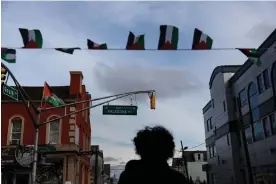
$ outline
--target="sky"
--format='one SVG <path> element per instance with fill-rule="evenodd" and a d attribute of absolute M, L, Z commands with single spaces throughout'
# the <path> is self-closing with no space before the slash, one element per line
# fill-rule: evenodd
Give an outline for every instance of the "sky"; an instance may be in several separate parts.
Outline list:
<path fill-rule="evenodd" d="M 151 49 L 157 49 L 160 25 L 172 25 L 179 28 L 179 48 L 191 48 L 194 28 L 198 28 L 213 38 L 213 48 L 235 48 L 239 47 L 252 48 L 258 47 L 276 27 L 276 2 L 30 2 L 5 2 L 1 1 L 2 22 L 1 31 L 2 47 L 22 47 L 23 43 L 18 28 L 37 29 L 41 30 L 44 42 L 42 50 L 17 50 L 17 64 L 7 64 L 22 85 L 27 86 L 42 86 L 45 80 L 51 86 L 70 85 L 69 71 L 82 71 L 84 76 L 83 82 L 93 98 L 116 94 L 130 91 L 155 89 L 157 94 L 156 110 L 151 110 L 149 106 L 149 99 L 147 95 L 133 96 L 132 101 L 128 98 L 109 103 L 113 105 L 138 105 L 138 116 L 103 116 L 101 107 L 91 109 L 92 145 L 99 145 L 104 152 L 105 162 L 113 165 L 113 172 L 118 174 L 129 159 L 137 159 L 133 145 L 131 141 L 137 131 L 145 126 L 161 125 L 166 127 L 172 132 L 175 138 L 176 149 L 180 150 L 180 143 L 182 139 L 184 146 L 191 148 L 205 141 L 204 125 L 202 109 L 210 99 L 208 83 L 212 72 L 216 66 L 242 64 L 246 61 L 246 57 L 237 50 L 189 51 L 97 51 L 82 50 L 76 52 L 72 55 L 66 54 L 47 48 L 68 47 L 77 47 L 86 48 L 87 38 L 99 43 L 107 43 L 109 48 L 125 48 L 129 31 L 135 34 L 145 34 L 145 47 Z M 206 150 L 205 145 L 194 148 L 198 150 Z M 175 156 L 181 156 L 177 150 Z"/>

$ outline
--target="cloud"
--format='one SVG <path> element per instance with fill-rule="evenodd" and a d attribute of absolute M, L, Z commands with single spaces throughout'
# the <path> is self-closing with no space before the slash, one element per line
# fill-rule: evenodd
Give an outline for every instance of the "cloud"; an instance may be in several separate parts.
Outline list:
<path fill-rule="evenodd" d="M 135 153 L 132 140 L 138 130 L 145 126 L 162 125 L 171 130 L 175 138 L 176 149 L 180 150 L 180 139 L 185 146 L 193 147 L 205 141 L 202 107 L 210 100 L 208 85 L 211 73 L 217 65 L 242 64 L 247 58 L 236 50 L 224 51 L 140 51 L 89 51 L 85 50 L 77 51 L 72 55 L 68 55 L 52 50 L 45 50 L 17 50 L 17 63 L 8 65 L 22 85 L 43 85 L 45 80 L 51 85 L 70 85 L 69 71 L 82 71 L 84 76 L 83 83 L 94 98 L 124 92 L 136 90 L 153 89 L 157 90 L 157 107 L 154 111 L 149 109 L 148 97 L 145 95 L 137 96 L 138 116 L 103 116 L 101 107 L 91 109 L 92 144 L 99 144 L 104 153 L 105 158 L 113 158 L 112 165 L 115 165 L 117 177 L 124 167 L 123 162 L 139 158 Z M 146 34 L 146 48 L 157 48 L 160 24 L 171 24 L 180 28 L 179 48 L 191 48 L 194 27 L 199 28 L 214 38 L 214 47 L 258 47 L 276 26 L 275 2 L 2 2 L 2 25 L 1 30 L 2 46 L 21 47 L 22 41 L 18 29 L 20 27 L 40 29 L 43 34 L 45 47 L 78 47 L 86 48 L 86 39 L 89 38 L 100 43 L 107 42 L 109 47 L 125 48 L 128 31 Z M 112 104 L 126 104 L 129 99 L 114 101 Z M 194 149 L 205 149 L 203 145 Z M 180 156 L 178 151 L 174 156 Z"/>
<path fill-rule="evenodd" d="M 109 143 L 115 145 L 127 147 L 132 147 L 132 144 L 131 144 L 127 142 L 122 142 L 106 138 L 107 137 L 101 137 L 93 136 L 92 138 L 95 140 L 99 141 L 97 142 L 102 142 Z"/>
<path fill-rule="evenodd" d="M 147 90 L 153 89 L 156 90 L 159 99 L 166 99 L 179 97 L 186 94 L 193 93 L 198 93 L 203 90 L 203 86 L 197 76 L 192 73 L 187 69 L 183 68 L 169 67 L 148 67 L 136 65 L 120 65 L 110 66 L 102 64 L 98 64 L 97 69 L 94 76 L 98 78 L 97 80 L 99 88 L 112 94 L 117 94 L 128 91 Z"/>
<path fill-rule="evenodd" d="M 108 157 L 104 157 L 104 162 L 110 162 L 119 161 L 120 159 L 121 158 Z"/>

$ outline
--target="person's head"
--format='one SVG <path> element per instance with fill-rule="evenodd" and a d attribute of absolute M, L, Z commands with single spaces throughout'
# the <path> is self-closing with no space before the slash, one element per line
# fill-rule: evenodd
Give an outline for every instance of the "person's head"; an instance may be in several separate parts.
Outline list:
<path fill-rule="evenodd" d="M 143 129 L 139 131 L 138 132 L 136 136 L 133 140 L 135 146 L 136 152 L 141 158 L 142 159 L 163 160 L 163 161 L 168 160 L 168 159 L 173 157 L 175 145 L 174 143 L 174 139 L 171 133 L 165 128 L 161 126 L 149 127 L 148 126 Z"/>

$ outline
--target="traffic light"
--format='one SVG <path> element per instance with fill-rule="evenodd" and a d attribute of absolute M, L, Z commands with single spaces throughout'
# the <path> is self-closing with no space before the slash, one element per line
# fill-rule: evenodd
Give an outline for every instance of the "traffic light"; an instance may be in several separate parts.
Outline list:
<path fill-rule="evenodd" d="M 1 87 L 3 85 L 6 79 L 7 71 L 4 67 L 1 67 Z"/>
<path fill-rule="evenodd" d="M 152 92 L 150 98 L 150 107 L 151 109 L 155 109 L 156 107 L 156 101 L 155 103 L 156 93 L 154 92 Z"/>

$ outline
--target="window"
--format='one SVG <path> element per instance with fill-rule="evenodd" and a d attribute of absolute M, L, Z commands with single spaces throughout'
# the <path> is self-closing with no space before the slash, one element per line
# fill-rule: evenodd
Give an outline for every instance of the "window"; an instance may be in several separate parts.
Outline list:
<path fill-rule="evenodd" d="M 268 70 L 267 69 L 263 71 L 263 76 L 264 84 L 264 88 L 267 89 L 270 87 L 270 82 Z"/>
<path fill-rule="evenodd" d="M 212 118 L 213 117 L 209 118 L 209 126 L 211 127 L 209 127 L 211 131 L 213 128 Z"/>
<path fill-rule="evenodd" d="M 241 107 L 247 104 L 248 103 L 247 96 L 245 89 L 243 89 L 239 94 Z"/>
<path fill-rule="evenodd" d="M 256 141 L 263 140 L 264 138 L 264 133 L 263 126 L 260 121 L 258 121 L 253 124 L 254 136 L 254 140 Z"/>
<path fill-rule="evenodd" d="M 212 121 L 212 117 L 208 119 L 207 122 L 207 131 L 208 133 L 211 129 L 212 131 L 213 126 Z"/>
<path fill-rule="evenodd" d="M 12 126 L 11 133 L 10 144 L 21 144 L 22 130 L 22 120 L 20 119 L 15 119 L 13 120 L 12 121 Z"/>
<path fill-rule="evenodd" d="M 251 124 L 249 127 L 245 128 L 245 134 L 247 143 L 250 144 L 252 143 L 252 131 Z"/>
<path fill-rule="evenodd" d="M 272 133 L 275 134 L 276 134 L 276 126 L 275 113 L 274 113 L 269 116 L 269 117 L 272 128 Z"/>
<path fill-rule="evenodd" d="M 225 101 L 223 101 L 223 105 L 224 113 L 226 110 L 226 106 Z"/>
<path fill-rule="evenodd" d="M 250 104 L 249 102 L 250 107 L 252 122 L 253 123 L 260 120 L 260 117 L 259 104 L 257 90 L 256 84 L 252 82 L 253 83 L 250 83 L 248 90 L 249 100 Z"/>
<path fill-rule="evenodd" d="M 268 117 L 265 117 L 263 120 L 264 132 L 266 137 L 271 136 L 272 135 L 271 126 L 270 122 Z"/>
<path fill-rule="evenodd" d="M 213 152 L 213 156 L 216 156 L 216 149 L 215 145 L 212 146 Z"/>
<path fill-rule="evenodd" d="M 201 160 L 201 154 L 197 154 L 198 160 Z"/>
<path fill-rule="evenodd" d="M 212 158 L 212 150 L 211 146 L 208 148 L 209 152 L 209 157 Z"/>
<path fill-rule="evenodd" d="M 59 139 L 60 141 L 60 124 L 59 120 L 55 121 L 54 121 L 50 123 L 49 124 L 49 143 L 54 144 L 58 144 L 60 143 Z"/>
<path fill-rule="evenodd" d="M 259 94 L 260 94 L 264 91 L 263 86 L 262 75 L 261 74 L 257 76 L 257 82 Z"/>

